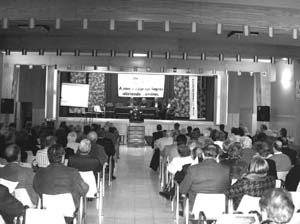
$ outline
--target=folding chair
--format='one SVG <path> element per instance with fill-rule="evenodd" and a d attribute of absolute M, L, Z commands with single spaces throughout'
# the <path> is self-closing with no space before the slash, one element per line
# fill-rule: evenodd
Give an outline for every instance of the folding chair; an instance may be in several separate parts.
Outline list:
<path fill-rule="evenodd" d="M 176 207 L 175 214 L 176 220 L 176 224 L 179 224 L 179 205 L 180 207 L 179 203 L 180 195 L 179 189 L 179 185 L 176 181 L 175 184 L 175 188 L 176 196 L 173 198 L 176 198 Z"/>
<path fill-rule="evenodd" d="M 293 203 L 295 207 L 294 211 L 296 212 L 294 213 L 298 212 L 299 209 L 300 211 L 300 192 L 290 192 L 292 197 Z"/>
<path fill-rule="evenodd" d="M 112 178 L 113 173 L 112 166 L 112 161 L 113 157 L 111 155 L 109 158 L 109 173 L 108 182 L 108 186 L 111 186 L 112 182 L 111 178 Z"/>
<path fill-rule="evenodd" d="M 27 191 L 25 188 L 18 188 L 20 189 L 15 189 L 14 193 L 13 193 L 15 198 L 19 200 L 24 206 L 28 206 L 30 208 L 34 208 L 37 206 L 33 204 Z"/>
<path fill-rule="evenodd" d="M 226 196 L 223 194 L 210 194 L 198 193 L 195 199 L 194 206 L 193 204 L 192 214 L 194 215 L 194 219 L 197 220 L 199 219 L 199 212 L 203 212 L 208 220 L 217 220 L 222 214 L 226 212 Z M 186 204 L 185 214 L 186 216 L 186 224 L 188 224 L 190 219 L 189 214 L 189 200 L 187 197 Z"/>
<path fill-rule="evenodd" d="M 2 178 L 0 178 L 0 184 L 3 185 L 8 188 L 10 193 L 12 194 L 16 188 L 19 183 L 19 182 L 10 181 Z"/>
<path fill-rule="evenodd" d="M 247 195 L 244 195 L 236 211 L 238 212 L 242 212 L 243 214 L 247 214 L 251 211 L 255 211 L 259 212 L 260 210 L 259 203 L 260 197 L 255 197 Z"/>
<path fill-rule="evenodd" d="M 257 215 L 253 214 L 222 214 L 217 220 L 216 224 L 230 224 L 245 223 L 243 224 L 249 223 L 254 224 L 258 224 L 260 223 L 258 218 Z"/>
<path fill-rule="evenodd" d="M 57 214 L 61 214 L 64 217 L 73 218 L 73 223 L 75 222 L 76 224 L 76 219 L 79 224 L 81 224 L 82 223 L 83 201 L 81 196 L 80 201 L 80 205 L 76 216 L 76 210 L 73 199 L 71 193 L 64 193 L 66 194 L 61 194 L 53 195 L 43 194 L 41 200 L 41 208 L 48 210 L 51 210 Z"/>
<path fill-rule="evenodd" d="M 85 183 L 87 183 L 89 186 L 89 190 L 84 200 L 83 213 L 83 217 L 84 223 L 85 223 L 87 211 L 87 203 L 86 199 L 88 198 L 92 198 L 96 199 L 96 207 L 98 211 L 99 223 L 100 224 L 101 224 L 101 218 L 103 210 L 103 201 L 100 176 L 100 173 L 98 173 L 97 182 L 96 184 L 96 180 L 93 171 L 89 171 L 85 172 L 79 172 L 81 176 Z"/>
<path fill-rule="evenodd" d="M 285 182 L 286 177 L 288 173 L 288 171 L 280 171 L 282 172 L 277 172 L 277 175 L 278 179 L 283 180 L 281 181 Z"/>

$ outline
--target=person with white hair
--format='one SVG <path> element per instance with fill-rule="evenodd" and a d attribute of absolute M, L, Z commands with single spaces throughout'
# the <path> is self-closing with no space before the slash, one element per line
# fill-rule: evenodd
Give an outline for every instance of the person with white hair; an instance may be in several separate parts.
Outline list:
<path fill-rule="evenodd" d="M 242 160 L 250 162 L 253 157 L 254 156 L 255 156 L 257 152 L 252 148 L 252 140 L 247 136 L 242 136 L 241 138 L 240 136 L 240 140 L 239 142 L 241 143 L 243 152 L 242 159 Z"/>
<path fill-rule="evenodd" d="M 98 136 L 96 132 L 95 131 L 91 131 L 87 136 L 87 139 L 89 139 L 91 143 L 91 149 L 89 153 L 90 156 L 98 159 L 102 167 L 104 164 L 104 163 L 108 161 L 108 157 L 106 153 L 105 152 L 104 147 L 97 144 Z"/>
<path fill-rule="evenodd" d="M 76 142 L 77 138 L 77 133 L 75 131 L 69 132 L 67 136 L 67 146 L 65 147 L 73 149 L 73 150 L 76 155 L 79 145 L 79 144 L 80 143 Z"/>
<path fill-rule="evenodd" d="M 91 150 L 91 141 L 87 139 L 83 139 L 79 144 L 79 149 L 77 154 L 69 157 L 68 164 L 69 167 L 72 167 L 77 169 L 80 171 L 93 171 L 96 177 L 97 172 L 101 172 L 101 168 L 100 163 L 98 159 L 94 158 L 90 155 L 89 154 Z"/>

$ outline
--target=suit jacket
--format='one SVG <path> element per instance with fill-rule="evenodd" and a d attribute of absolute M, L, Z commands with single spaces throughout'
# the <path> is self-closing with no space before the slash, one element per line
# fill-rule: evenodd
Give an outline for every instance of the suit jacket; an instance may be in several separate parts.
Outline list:
<path fill-rule="evenodd" d="M 111 140 L 105 137 L 103 138 L 98 138 L 97 143 L 99 145 L 103 146 L 106 154 L 108 156 L 114 156 L 116 151 L 115 150 L 115 146 Z"/>
<path fill-rule="evenodd" d="M 75 168 L 79 171 L 84 171 L 82 172 L 89 171 L 93 171 L 95 175 L 99 172 L 101 171 L 101 166 L 99 160 L 90 156 L 91 155 L 84 155 L 79 154 L 69 157 L 68 164 L 69 167 L 71 167 Z"/>
<path fill-rule="evenodd" d="M 285 188 L 289 191 L 296 191 L 300 181 L 300 165 L 296 165 L 290 170 L 286 177 L 285 184 Z"/>
<path fill-rule="evenodd" d="M 269 166 L 269 169 L 267 174 L 270 176 L 273 176 L 275 180 L 276 178 L 277 180 L 277 172 L 276 165 L 275 161 L 274 161 L 271 159 L 266 159 L 267 162 Z"/>
<path fill-rule="evenodd" d="M 282 150 L 282 152 L 290 158 L 292 165 L 295 165 L 296 161 L 297 153 L 296 151 L 287 147 L 283 147 Z"/>
<path fill-rule="evenodd" d="M 277 172 L 285 171 L 289 171 L 291 167 L 291 161 L 288 156 L 282 153 L 278 153 L 277 155 L 277 153 L 273 155 L 269 158 L 275 161 L 276 165 Z"/>
<path fill-rule="evenodd" d="M 36 192 L 34 191 L 33 186 L 34 173 L 32 169 L 23 167 L 16 163 L 8 163 L 5 167 L 1 168 L 0 169 L 0 178 L 2 178 L 6 179 L 10 181 L 19 182 L 19 183 L 16 188 L 25 188 L 27 191 L 33 204 L 35 204 L 36 205 L 38 200 L 38 196 Z"/>
<path fill-rule="evenodd" d="M 64 165 L 60 163 L 58 164 L 51 164 L 46 168 L 42 168 L 38 170 L 34 178 L 33 185 L 34 189 L 39 195 L 46 194 L 52 195 L 66 193 L 71 193 L 73 197 L 74 203 L 77 209 L 79 205 L 80 196 L 85 196 L 88 191 L 89 187 L 83 180 L 77 170 L 73 168 L 64 166 Z"/>
<path fill-rule="evenodd" d="M 218 163 L 212 159 L 205 159 L 200 163 L 196 165 L 191 166 L 188 170 L 183 180 L 180 185 L 180 193 L 188 193 L 192 206 L 193 204 L 197 193 L 225 193 L 230 184 L 230 171 L 229 167 L 223 165 Z"/>
<path fill-rule="evenodd" d="M 91 149 L 89 155 L 94 158 L 98 159 L 102 167 L 104 164 L 104 163 L 108 161 L 108 157 L 106 153 L 105 152 L 104 147 L 96 143 L 91 143 Z"/>
<path fill-rule="evenodd" d="M 14 217 L 22 215 L 22 214 L 24 210 L 22 203 L 10 194 L 8 188 L 2 185 L 0 185 L 0 216 L 1 214 L 5 222 L 9 224 L 12 223 L 13 223 L 13 219 Z"/>
<path fill-rule="evenodd" d="M 163 137 L 163 132 L 161 131 L 156 131 L 158 132 L 153 132 L 152 137 L 153 135 L 152 139 L 152 143 L 151 144 L 152 148 L 154 148 L 154 142 L 158 139 Z"/>

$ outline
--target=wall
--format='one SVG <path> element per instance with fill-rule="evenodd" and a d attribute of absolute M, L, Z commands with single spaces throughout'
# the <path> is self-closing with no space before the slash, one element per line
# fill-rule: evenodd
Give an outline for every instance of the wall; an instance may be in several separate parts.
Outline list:
<path fill-rule="evenodd" d="M 299 108 L 300 104 L 295 95 L 295 81 L 299 79 L 300 67 L 300 63 L 296 60 L 293 65 L 289 65 L 285 62 L 280 62 L 276 64 L 276 72 L 277 76 L 276 81 L 271 83 L 271 117 L 270 128 L 273 130 L 278 130 L 281 128 L 286 128 L 288 131 L 288 135 L 295 138 L 295 142 L 300 145 L 299 132 L 299 117 L 300 119 Z M 281 81 L 283 77 L 289 76 L 289 72 L 291 75 L 291 81 L 289 82 L 289 86 L 284 87 Z"/>

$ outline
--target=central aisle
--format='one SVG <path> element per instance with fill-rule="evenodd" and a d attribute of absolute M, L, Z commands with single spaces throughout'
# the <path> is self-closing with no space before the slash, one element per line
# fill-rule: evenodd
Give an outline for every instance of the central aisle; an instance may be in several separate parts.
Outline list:
<path fill-rule="evenodd" d="M 116 175 L 117 179 L 113 181 L 112 187 L 106 188 L 104 204 L 104 224 L 163 224 L 167 224 L 174 223 L 174 216 L 171 210 L 170 202 L 168 202 L 158 195 L 159 189 L 158 173 L 149 168 L 149 164 L 152 156 L 153 151 L 151 147 L 137 148 L 128 148 L 125 146 L 121 146 L 120 150 L 121 154 L 121 159 L 118 161 Z"/>

